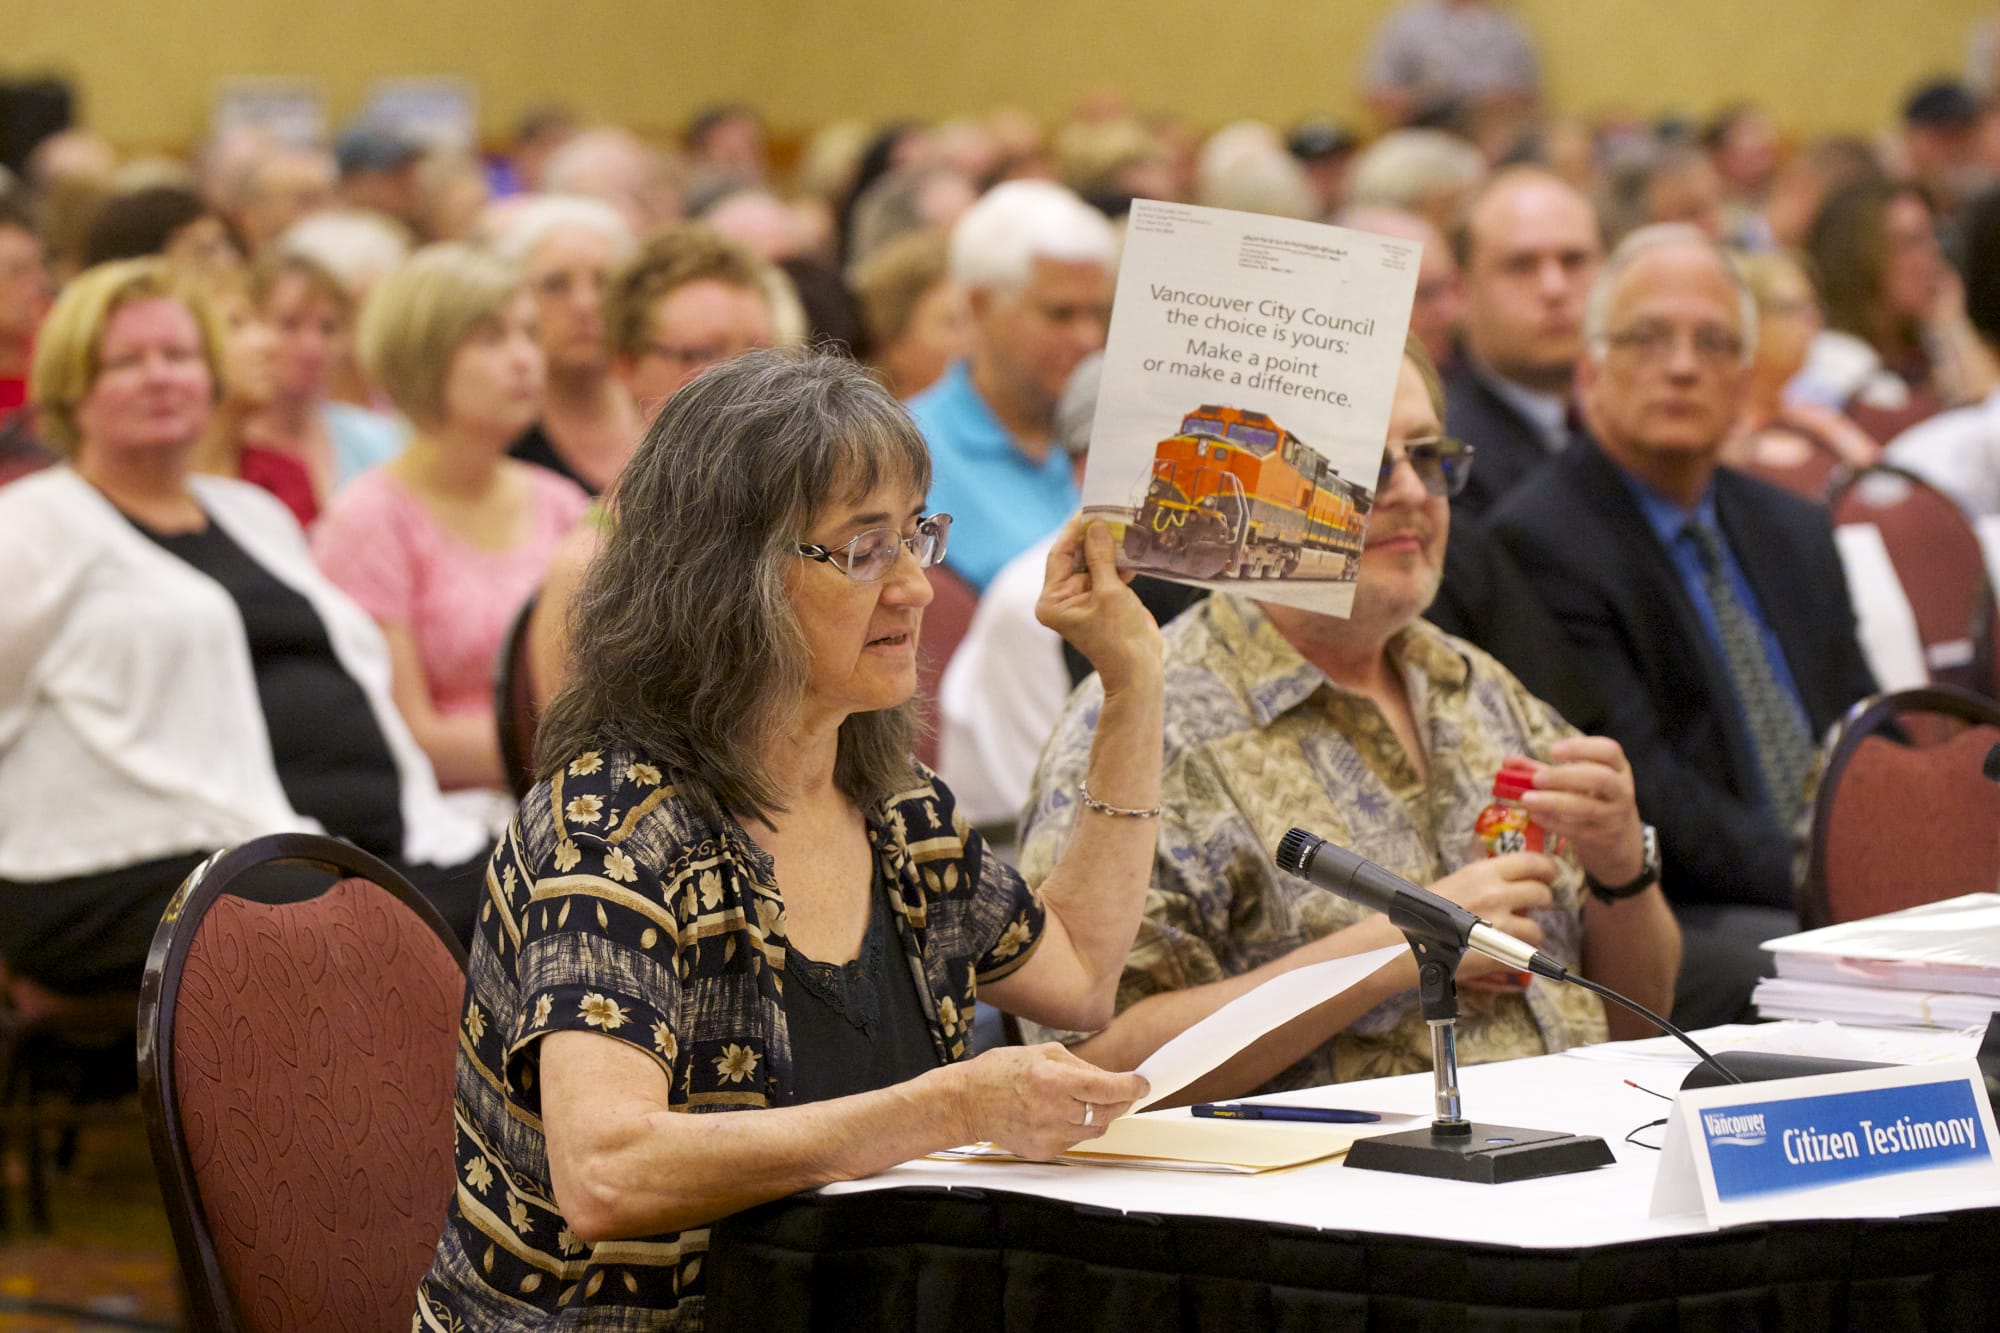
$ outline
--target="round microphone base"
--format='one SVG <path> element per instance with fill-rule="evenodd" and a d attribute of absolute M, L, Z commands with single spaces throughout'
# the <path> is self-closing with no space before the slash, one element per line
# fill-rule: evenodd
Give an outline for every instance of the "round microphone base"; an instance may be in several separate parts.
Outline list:
<path fill-rule="evenodd" d="M 1426 1129 L 1360 1139 L 1348 1150 L 1344 1163 L 1351 1168 L 1489 1184 L 1497 1184 L 1581 1172 L 1614 1163 L 1611 1149 L 1598 1137 L 1475 1123 L 1467 1129 L 1454 1125 L 1449 1132 Z"/>

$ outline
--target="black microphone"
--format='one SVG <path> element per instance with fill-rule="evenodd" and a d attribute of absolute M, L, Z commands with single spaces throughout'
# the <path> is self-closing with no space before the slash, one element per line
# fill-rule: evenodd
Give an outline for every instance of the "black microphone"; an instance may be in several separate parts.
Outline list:
<path fill-rule="evenodd" d="M 1989 750 L 1984 759 L 1982 769 L 1983 775 L 1989 780 L 2000 784 L 2000 744 L 1997 744 Z"/>
<path fill-rule="evenodd" d="M 1469 947 L 1508 966 L 1581 987 L 1636 1014 L 1685 1044 L 1703 1063 L 1714 1068 L 1722 1082 L 1735 1083 L 1743 1081 L 1672 1022 L 1605 986 L 1568 970 L 1563 964 L 1484 922 L 1468 910 L 1410 882 L 1351 851 L 1329 843 L 1304 830 L 1294 827 L 1283 837 L 1274 856 L 1280 869 L 1305 877 L 1341 897 L 1384 913 L 1400 930 L 1435 943 Z M 2000 745 L 1987 759 L 1989 770 L 2000 766 Z"/>
<path fill-rule="evenodd" d="M 1293 828 L 1283 837 L 1275 853 L 1279 868 L 1309 879 L 1338 896 L 1385 914 L 1400 931 L 1442 944 L 1469 947 L 1516 970 L 1526 970 L 1556 981 L 1571 980 L 1566 966 L 1524 942 L 1493 927 L 1468 910 L 1393 873 L 1354 852 L 1327 842 L 1303 829 Z"/>

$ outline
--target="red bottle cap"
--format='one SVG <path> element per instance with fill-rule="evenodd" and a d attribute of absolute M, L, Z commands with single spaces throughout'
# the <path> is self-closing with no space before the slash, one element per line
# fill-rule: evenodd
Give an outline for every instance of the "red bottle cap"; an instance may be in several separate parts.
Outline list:
<path fill-rule="evenodd" d="M 1532 769 L 1510 764 L 1501 768 L 1493 783 L 1492 794 L 1498 800 L 1518 800 L 1521 795 L 1535 786 L 1535 775 Z"/>

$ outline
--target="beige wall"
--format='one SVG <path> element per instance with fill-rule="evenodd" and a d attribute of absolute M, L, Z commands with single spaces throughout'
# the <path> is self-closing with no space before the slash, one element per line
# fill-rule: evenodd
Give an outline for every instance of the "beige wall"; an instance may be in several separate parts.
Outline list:
<path fill-rule="evenodd" d="M 645 128 L 670 127 L 703 102 L 736 98 L 763 105 L 781 130 L 799 130 L 837 117 L 939 116 L 1007 101 L 1053 116 L 1084 90 L 1109 81 L 1144 107 L 1171 107 L 1204 126 L 1245 114 L 1283 120 L 1313 108 L 1357 115 L 1355 69 L 1388 0 L 1025 0 L 984 6 L 957 0 L 751 0 L 693 5 L 682 0 L 0 0 L 0 70 L 13 75 L 56 66 L 79 81 L 90 122 L 126 146 L 179 146 L 200 136 L 215 82 L 232 74 L 308 75 L 323 81 L 336 119 L 355 110 L 372 78 L 461 73 L 479 86 L 486 132 L 499 133 L 524 106 L 552 99 Z M 1766 101 L 1793 131 L 1878 129 L 1892 117 L 1901 93 L 1923 75 L 1960 69 L 1967 29 L 1992 0 L 1514 0 L 1541 43 L 1554 104 L 1581 113 L 1609 106 L 1703 112 L 1741 96 Z"/>

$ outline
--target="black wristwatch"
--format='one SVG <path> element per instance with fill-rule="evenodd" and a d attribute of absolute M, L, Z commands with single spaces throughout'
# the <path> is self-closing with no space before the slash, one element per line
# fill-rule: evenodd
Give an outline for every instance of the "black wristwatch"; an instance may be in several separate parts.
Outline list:
<path fill-rule="evenodd" d="M 1613 903 L 1635 896 L 1658 882 L 1660 878 L 1660 859 L 1656 829 L 1651 824 L 1642 825 L 1642 868 L 1632 880 L 1618 885 L 1605 885 L 1586 873 L 1585 880 L 1590 892 L 1601 901 Z"/>

